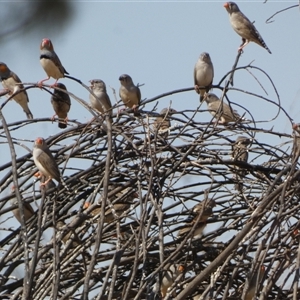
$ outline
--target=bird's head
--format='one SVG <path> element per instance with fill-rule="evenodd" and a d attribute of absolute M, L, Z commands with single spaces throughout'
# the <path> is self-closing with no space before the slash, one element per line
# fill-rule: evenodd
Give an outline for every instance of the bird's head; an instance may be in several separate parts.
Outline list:
<path fill-rule="evenodd" d="M 44 49 L 51 51 L 54 51 L 54 48 L 52 43 L 50 39 L 46 38 L 44 38 L 41 43 L 40 48 L 41 50 Z"/>

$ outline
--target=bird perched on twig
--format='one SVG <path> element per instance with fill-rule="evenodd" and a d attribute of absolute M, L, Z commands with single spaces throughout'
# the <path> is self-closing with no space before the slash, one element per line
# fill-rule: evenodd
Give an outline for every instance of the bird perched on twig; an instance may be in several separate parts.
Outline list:
<path fill-rule="evenodd" d="M 241 299 L 246 300 L 253 300 L 254 298 L 257 286 L 260 284 L 263 278 L 265 272 L 265 268 L 262 264 L 259 268 L 252 273 L 250 273 L 246 281 L 244 290 L 243 295 L 244 297 Z"/>
<path fill-rule="evenodd" d="M 40 62 L 46 73 L 48 77 L 46 79 L 39 81 L 38 85 L 41 86 L 43 82 L 44 82 L 50 79 L 50 77 L 56 79 L 55 83 L 51 86 L 55 86 L 59 78 L 64 78 L 65 74 L 69 74 L 65 69 L 60 61 L 60 60 L 56 53 L 55 53 L 53 45 L 50 39 L 44 38 L 41 43 L 40 48 Z"/>
<path fill-rule="evenodd" d="M 225 2 L 224 6 L 229 14 L 229 17 L 231 25 L 235 32 L 241 36 L 243 40 L 243 44 L 238 48 L 238 51 L 241 51 L 250 41 L 254 42 L 262 47 L 263 47 L 271 54 L 270 50 L 267 46 L 263 39 L 253 24 L 239 9 L 239 8 L 236 3 L 232 2 Z"/>
<path fill-rule="evenodd" d="M 179 275 L 183 273 L 185 269 L 183 265 L 177 264 L 172 264 L 170 265 L 166 265 L 163 270 L 163 276 L 160 289 L 162 297 L 163 298 L 166 296 L 168 289 L 172 286 Z M 174 297 L 176 296 L 174 295 L 173 295 Z"/>
<path fill-rule="evenodd" d="M 27 222 L 34 214 L 35 213 L 30 203 L 26 202 L 22 199 L 23 208 L 24 212 L 24 221 Z M 15 217 L 19 222 L 21 225 L 21 212 L 18 205 L 18 201 L 17 198 L 13 198 L 9 200 L 13 206 L 17 205 L 16 206 L 18 207 L 12 210 L 14 211 L 12 211 Z M 11 193 L 14 193 L 16 187 L 12 186 L 11 191 Z"/>
<path fill-rule="evenodd" d="M 119 77 L 119 79 L 121 86 L 119 92 L 120 97 L 126 106 L 133 109 L 135 112 L 140 104 L 141 98 L 141 93 L 139 87 L 134 85 L 132 79 L 129 75 L 125 74 L 124 74 Z"/>
<path fill-rule="evenodd" d="M 171 108 L 165 108 L 161 110 L 160 114 L 155 120 L 153 124 L 153 129 L 159 131 L 157 132 L 165 138 L 167 138 L 169 133 L 168 130 L 170 128 L 171 124 L 170 119 L 170 115 L 171 115 L 177 112 L 177 111 Z"/>
<path fill-rule="evenodd" d="M 90 87 L 95 96 L 92 94 L 89 95 L 89 97 L 92 108 L 97 110 L 99 113 L 103 114 L 106 112 L 108 112 L 110 116 L 112 113 L 112 107 L 111 102 L 106 90 L 106 86 L 104 82 L 100 79 L 96 79 L 88 81 L 92 84 L 91 85 Z"/>
<path fill-rule="evenodd" d="M 58 166 L 52 154 L 47 145 L 45 140 L 40 137 L 35 140 L 35 141 L 33 149 L 33 156 L 34 162 L 39 171 L 47 178 L 49 178 L 44 182 L 39 185 L 41 186 L 45 186 L 51 179 L 55 179 L 56 181 L 61 182 L 61 177 Z"/>
<path fill-rule="evenodd" d="M 28 106 L 29 99 L 26 90 L 19 92 L 20 90 L 24 89 L 24 87 L 19 77 L 14 72 L 9 69 L 5 63 L 1 62 L 0 63 L 0 76 L 2 84 L 2 85 L 5 89 L 9 91 L 8 95 L 10 96 L 14 95 L 13 99 L 22 107 L 24 112 L 26 113 L 27 119 L 33 119 L 33 116 Z"/>
<path fill-rule="evenodd" d="M 246 162 L 248 161 L 248 147 L 252 141 L 248 138 L 243 136 L 239 136 L 233 144 L 232 147 L 232 157 L 233 161 L 237 161 Z M 243 183 L 242 181 L 245 176 L 246 176 L 247 172 L 246 170 L 241 168 L 238 166 L 234 166 L 235 171 L 234 178 L 237 182 L 235 185 L 235 189 L 236 189 L 241 192 L 243 187 Z"/>
<path fill-rule="evenodd" d="M 183 228 L 179 230 L 178 235 L 178 237 L 181 237 L 192 230 L 195 227 L 193 234 L 193 237 L 201 236 L 203 232 L 203 231 L 207 224 L 207 220 L 213 213 L 213 207 L 217 206 L 216 205 L 216 203 L 213 199 L 209 199 L 199 203 L 192 208 L 192 213 L 193 217 L 192 220 L 187 222 Z"/>
<path fill-rule="evenodd" d="M 122 190 L 115 195 L 110 201 L 113 201 L 114 199 L 121 198 L 120 201 L 113 204 L 112 207 L 107 207 L 105 211 L 104 222 L 104 223 L 108 223 L 112 222 L 117 218 L 115 217 L 120 217 L 125 211 L 129 209 L 134 199 L 138 197 L 137 193 L 132 191 L 132 189 L 128 187 L 123 190 Z M 96 207 L 90 212 L 93 217 L 101 214 L 101 206 L 97 207 Z M 92 205 L 88 202 L 85 202 L 83 208 L 86 209 L 90 207 Z"/>
<path fill-rule="evenodd" d="M 68 115 L 69 109 L 70 111 L 71 102 L 70 98 L 67 92 L 61 91 L 55 88 L 54 93 L 51 97 L 51 103 L 55 112 L 55 116 L 54 114 L 52 118 L 52 122 L 57 114 L 59 119 L 60 119 L 58 123 L 58 127 L 63 129 L 67 127 Z M 61 89 L 67 91 L 66 87 L 63 83 L 58 83 L 57 82 L 56 87 Z"/>
<path fill-rule="evenodd" d="M 225 124 L 231 122 L 238 122 L 245 119 L 240 116 L 237 111 L 232 109 L 229 105 L 220 100 L 215 94 L 211 93 L 207 93 L 204 97 L 204 101 L 206 101 L 208 107 L 208 111 L 217 119 L 218 119 L 218 123 L 223 124 Z"/>
<path fill-rule="evenodd" d="M 213 80 L 214 74 L 214 70 L 212 62 L 210 56 L 207 52 L 203 52 L 199 57 L 199 58 L 195 65 L 194 70 L 194 81 L 195 89 L 198 94 L 200 94 L 200 102 L 204 101 L 203 100 L 204 94 L 210 90 Z M 199 87 L 206 87 L 201 89 Z"/>

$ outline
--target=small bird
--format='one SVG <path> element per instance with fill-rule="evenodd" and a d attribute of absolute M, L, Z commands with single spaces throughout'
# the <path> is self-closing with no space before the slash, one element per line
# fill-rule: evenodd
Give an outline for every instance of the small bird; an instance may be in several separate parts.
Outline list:
<path fill-rule="evenodd" d="M 248 147 L 252 141 L 248 138 L 243 136 L 239 136 L 233 144 L 232 147 L 232 160 L 235 161 L 247 162 L 248 160 Z M 242 181 L 245 176 L 246 176 L 247 172 L 245 169 L 241 169 L 240 167 L 236 166 L 234 166 L 235 171 L 234 172 L 234 178 L 237 182 L 235 185 L 235 189 L 241 192 L 243 187 L 243 183 Z"/>
<path fill-rule="evenodd" d="M 212 199 L 208 199 L 206 200 L 201 202 L 195 205 L 192 210 L 192 213 L 197 216 L 200 214 L 201 214 L 199 221 L 200 222 L 205 222 L 213 213 L 213 207 L 217 206 L 216 205 L 216 202 Z"/>
<path fill-rule="evenodd" d="M 27 222 L 34 214 L 35 213 L 31 205 L 27 202 L 26 202 L 22 199 L 24 201 L 22 201 L 24 213 L 24 221 Z M 13 213 L 15 217 L 19 222 L 21 225 L 21 213 L 18 205 L 18 201 L 17 198 L 12 198 L 14 199 L 10 199 L 12 206 L 17 206 L 17 208 L 13 209 Z M 13 187 L 12 185 L 11 192 L 14 193 L 15 189 L 14 185 Z"/>
<path fill-rule="evenodd" d="M 255 292 L 257 287 L 261 282 L 263 278 L 265 272 L 265 268 L 264 265 L 261 265 L 260 267 L 251 274 L 249 274 L 249 275 L 246 282 L 243 294 L 244 294 L 244 298 L 241 299 L 248 300 L 253 300 L 255 295 Z"/>
<path fill-rule="evenodd" d="M 41 43 L 40 48 L 40 62 L 46 73 L 48 77 L 46 79 L 39 81 L 38 85 L 42 87 L 42 83 L 50 79 L 50 77 L 56 79 L 55 83 L 52 85 L 55 86 L 59 78 L 65 78 L 65 74 L 69 74 L 62 65 L 62 64 L 56 53 L 55 53 L 53 45 L 50 39 L 44 38 Z"/>
<path fill-rule="evenodd" d="M 172 264 L 165 267 L 164 267 L 162 276 L 163 276 L 160 289 L 162 297 L 163 299 L 166 295 L 169 287 L 170 288 L 171 287 L 179 275 L 183 273 L 185 269 L 183 265 L 176 264 Z"/>
<path fill-rule="evenodd" d="M 238 114 L 236 110 L 231 109 L 231 107 L 227 104 L 220 100 L 215 94 L 211 93 L 207 93 L 206 95 L 205 93 L 204 99 L 207 103 L 208 109 L 211 114 L 217 119 L 219 119 L 217 123 L 224 124 L 231 122 L 238 122 L 246 119 L 244 119 Z"/>
<path fill-rule="evenodd" d="M 19 92 L 20 90 L 24 89 L 24 87 L 19 77 L 14 72 L 9 69 L 5 63 L 1 62 L 0 63 L 0 76 L 2 84 L 2 85 L 5 89 L 9 91 L 8 95 L 10 96 L 16 93 L 18 93 L 12 98 L 24 109 L 22 110 L 26 113 L 27 119 L 33 119 L 33 116 L 28 106 L 29 99 L 26 90 Z"/>
<path fill-rule="evenodd" d="M 73 233 L 73 239 L 71 244 L 71 248 L 75 248 L 82 243 L 78 236 L 78 235 L 75 231 L 75 230 L 70 229 L 62 238 L 63 243 L 66 244 L 67 244 L 70 239 Z M 60 220 L 56 222 L 56 225 L 57 229 L 61 230 L 65 228 L 64 227 L 68 226 L 64 221 Z"/>
<path fill-rule="evenodd" d="M 207 220 L 213 213 L 213 208 L 216 204 L 214 200 L 210 199 L 209 200 L 203 201 L 194 206 L 191 211 L 193 216 L 191 221 L 186 222 L 184 227 L 180 229 L 178 233 L 178 237 L 180 238 L 187 233 L 191 231 L 195 224 L 197 224 L 195 227 L 194 234 L 193 232 L 193 237 L 197 237 L 202 235 L 203 231 L 207 224 Z"/>
<path fill-rule="evenodd" d="M 53 179 L 54 179 L 59 182 L 61 182 L 61 177 L 58 166 L 44 139 L 40 137 L 38 137 L 35 141 L 33 149 L 33 156 L 34 162 L 39 171 L 47 178 L 48 178 L 45 182 L 41 183 L 40 186 L 44 186 Z"/>
<path fill-rule="evenodd" d="M 120 97 L 126 106 L 133 109 L 135 111 L 138 107 L 140 105 L 141 97 L 141 93 L 139 87 L 135 86 L 130 76 L 126 74 L 122 74 L 119 78 L 121 85 L 119 92 Z"/>
<path fill-rule="evenodd" d="M 106 90 L 106 86 L 104 82 L 100 79 L 96 79 L 88 81 L 92 84 L 91 85 L 90 87 L 95 96 L 92 94 L 89 95 L 89 97 L 92 108 L 97 110 L 99 113 L 103 114 L 106 112 L 108 112 L 110 116 L 112 113 L 112 107 L 111 102 Z M 98 97 L 96 99 L 95 95 L 96 96 Z"/>
<path fill-rule="evenodd" d="M 232 2 L 225 2 L 224 6 L 229 14 L 229 17 L 231 25 L 235 31 L 235 32 L 241 36 L 243 40 L 243 44 L 238 48 L 238 51 L 241 51 L 250 41 L 254 42 L 262 47 L 263 47 L 271 54 L 270 50 L 267 46 L 263 39 L 253 24 L 239 9 L 239 8 L 236 3 Z"/>
<path fill-rule="evenodd" d="M 59 120 L 58 127 L 63 129 L 67 127 L 68 116 L 67 115 L 70 109 L 71 103 L 70 97 L 69 97 L 68 93 L 58 90 L 55 87 L 54 93 L 51 97 L 51 103 L 55 112 L 55 116 L 54 114 L 52 118 L 52 122 L 57 114 L 59 119 L 63 120 Z M 56 87 L 64 90 L 67 91 L 66 87 L 63 83 L 58 83 L 57 82 Z"/>
<path fill-rule="evenodd" d="M 160 114 L 155 120 L 153 124 L 153 129 L 158 131 L 158 133 L 162 135 L 166 139 L 169 133 L 168 130 L 170 128 L 171 124 L 170 119 L 170 115 L 171 115 L 177 112 L 177 111 L 171 108 L 165 108 L 161 110 Z"/>
<path fill-rule="evenodd" d="M 127 210 L 129 209 L 131 204 L 134 199 L 138 197 L 137 192 L 131 193 L 127 196 L 126 196 L 125 195 L 129 193 L 131 189 L 131 188 L 128 187 L 116 194 L 110 201 L 113 201 L 114 199 L 121 198 L 119 202 L 112 204 L 114 212 L 113 210 L 112 212 L 112 208 L 106 208 L 104 219 L 104 223 L 109 223 L 115 220 L 115 214 L 119 217 Z M 97 207 L 90 212 L 93 217 L 101 214 L 101 206 Z M 86 209 L 92 205 L 88 202 L 85 202 L 83 208 Z M 123 196 L 125 196 L 125 198 L 123 199 L 122 200 Z"/>
<path fill-rule="evenodd" d="M 191 221 L 186 222 L 185 226 L 179 230 L 178 235 L 179 238 L 191 231 L 195 224 L 197 223 L 194 230 L 193 237 L 197 237 L 202 235 L 203 231 L 207 224 L 207 220 L 213 213 L 213 207 L 216 206 L 216 202 L 212 199 L 208 199 L 210 200 L 203 201 L 197 204 L 193 207 L 191 212 L 192 212 L 193 217 Z"/>
<path fill-rule="evenodd" d="M 200 94 L 200 102 L 204 101 L 203 100 L 204 94 L 210 90 L 213 80 L 214 74 L 214 70 L 212 62 L 210 56 L 207 52 L 203 52 L 199 57 L 199 58 L 194 68 L 194 79 L 195 89 L 198 94 Z M 202 89 L 198 87 L 206 87 Z"/>

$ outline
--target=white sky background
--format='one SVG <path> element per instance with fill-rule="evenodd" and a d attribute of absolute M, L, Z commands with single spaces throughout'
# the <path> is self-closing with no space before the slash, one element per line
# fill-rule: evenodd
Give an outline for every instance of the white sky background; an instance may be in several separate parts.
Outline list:
<path fill-rule="evenodd" d="M 0 60 L 4 62 L 25 82 L 36 82 L 47 77 L 39 62 L 39 47 L 42 39 L 46 37 L 50 38 L 63 65 L 70 75 L 80 79 L 87 85 L 89 80 L 99 78 L 105 81 L 111 101 L 115 102 L 110 86 L 114 87 L 118 94 L 120 74 L 127 73 L 132 77 L 135 84 L 145 84 L 141 87 L 142 99 L 149 98 L 174 90 L 193 86 L 193 68 L 201 52 L 209 52 L 214 65 L 215 73 L 214 84 L 216 84 L 233 65 L 241 39 L 232 29 L 229 20 L 228 14 L 223 5 L 225 1 L 211 1 L 177 2 L 155 1 L 115 2 L 85 1 L 74 3 L 77 9 L 76 16 L 63 32 L 50 33 L 45 32 L 33 37 L 22 36 L 1 45 Z M 248 44 L 237 66 L 247 65 L 254 60 L 253 64 L 267 72 L 276 86 L 284 108 L 296 122 L 300 122 L 300 38 L 299 34 L 300 12 L 297 8 L 292 9 L 275 16 L 273 24 L 265 24 L 266 20 L 277 11 L 298 3 L 298 1 L 283 1 L 277 2 L 269 0 L 265 5 L 262 1 L 241 1 L 237 2 L 241 10 L 255 25 L 273 54 L 270 54 L 263 48 L 253 43 Z M 249 97 L 243 94 L 229 91 L 228 95 L 231 101 L 238 103 L 247 108 L 257 120 L 271 119 L 277 112 L 276 108 L 257 98 Z M 61 131 L 56 123 L 47 122 L 31 125 L 12 133 L 13 137 L 23 138 L 26 145 L 31 149 L 35 138 L 39 136 L 46 138 Z M 51 117 L 54 113 L 50 101 L 50 94 L 38 89 L 28 90 L 30 101 L 29 106 L 35 118 Z M 178 111 L 189 109 L 196 109 L 199 105 L 199 97 L 195 91 L 170 96 L 159 100 L 157 112 L 168 105 L 172 99 L 172 107 Z M 258 72 L 254 72 L 262 81 L 269 94 L 265 95 L 260 87 L 248 73 L 244 71 L 235 75 L 235 87 L 263 95 L 276 102 L 275 94 L 268 82 Z M 257 125 L 270 130 L 274 125 L 274 130 L 292 134 L 291 124 L 284 114 L 280 113 L 279 117 L 274 121 Z M 8 123 L 27 118 L 19 105 L 12 101 L 2 111 Z M 72 98 L 72 104 L 68 119 L 76 119 L 81 122 L 88 122 L 93 116 Z M 78 84 L 68 79 L 62 79 L 68 90 L 88 102 L 88 92 Z M 0 166 L 11 160 L 8 144 L 1 144 Z M 269 143 L 270 136 L 258 135 L 262 142 Z M 25 149 L 16 147 L 18 157 L 26 153 Z M 199 116 L 207 118 L 200 121 L 208 121 L 212 118 L 208 112 Z M 150 103 L 142 110 L 151 111 L 155 103 Z M 276 145 L 286 140 L 272 137 Z M 234 106 L 242 115 L 243 109 Z M 219 96 L 221 92 L 215 88 L 214 92 Z M 52 78 L 47 84 L 54 83 Z M 2 96 L 1 103 L 6 99 Z M 202 109 L 206 109 L 205 103 Z"/>
<path fill-rule="evenodd" d="M 42 38 L 48 37 L 52 40 L 54 48 L 66 70 L 73 76 L 78 78 L 88 85 L 89 80 L 97 78 L 104 80 L 107 85 L 109 94 L 113 103 L 115 102 L 110 86 L 114 87 L 118 94 L 119 84 L 119 76 L 124 73 L 130 74 L 135 83 L 145 84 L 141 87 L 142 99 L 149 98 L 174 90 L 193 86 L 193 67 L 202 51 L 209 52 L 213 62 L 215 71 L 215 85 L 233 65 L 241 39 L 231 28 L 227 11 L 223 8 L 224 1 L 212 2 L 162 2 L 157 1 L 115 2 L 76 2 L 76 16 L 65 30 L 50 34 L 46 32 L 35 36 L 22 36 L 8 41 L 0 48 L 1 60 L 17 73 L 23 82 L 36 82 L 47 77 L 39 62 L 39 48 Z M 300 42 L 299 33 L 300 13 L 298 8 L 292 9 L 275 16 L 273 24 L 265 24 L 266 20 L 277 11 L 298 3 L 297 1 L 274 2 L 269 0 L 265 5 L 262 1 L 238 1 L 240 9 L 255 25 L 272 52 L 271 55 L 263 48 L 251 42 L 246 48 L 237 66 L 246 65 L 253 61 L 253 65 L 260 67 L 270 75 L 279 93 L 282 105 L 296 122 L 300 122 L 298 115 L 300 111 L 300 68 L 299 64 Z M 249 109 L 257 121 L 271 119 L 277 111 L 275 107 L 257 98 L 249 97 L 242 93 L 228 92 L 229 99 Z M 60 131 L 56 123 L 46 122 L 28 126 L 23 130 L 12 131 L 12 137 L 24 138 L 24 142 L 31 150 L 34 138 L 41 136 L 45 138 Z M 54 113 L 50 101 L 50 96 L 47 92 L 31 88 L 28 92 L 30 100 L 30 108 L 35 118 L 51 117 Z M 259 72 L 255 73 L 267 89 L 269 96 L 265 95 L 257 83 L 247 72 L 243 71 L 235 74 L 235 88 L 239 88 L 263 95 L 276 102 L 275 94 L 270 85 Z M 159 100 L 158 112 L 172 101 L 172 107 L 178 111 L 198 108 L 199 98 L 195 91 L 170 96 Z M 12 101 L 2 109 L 8 123 L 27 118 L 19 105 Z M 267 129 L 274 127 L 276 131 L 292 133 L 291 124 L 282 112 L 275 121 L 257 125 Z M 73 99 L 69 118 L 84 122 L 92 118 L 90 113 Z M 69 91 L 89 102 L 87 91 L 78 84 L 68 79 L 62 79 Z M 8 145 L 0 145 L 0 165 L 11 160 Z M 212 118 L 208 112 L 195 117 L 202 121 L 208 121 Z M 18 157 L 26 153 L 24 148 L 16 147 Z M 142 109 L 151 111 L 156 103 L 151 103 Z M 285 140 L 277 138 L 273 144 L 279 144 Z M 269 136 L 263 136 L 263 142 L 269 142 Z M 219 96 L 221 92 L 215 88 L 214 92 Z M 243 109 L 234 107 L 243 115 Z M 46 83 L 54 83 L 53 78 Z M 206 109 L 205 103 L 201 109 Z"/>

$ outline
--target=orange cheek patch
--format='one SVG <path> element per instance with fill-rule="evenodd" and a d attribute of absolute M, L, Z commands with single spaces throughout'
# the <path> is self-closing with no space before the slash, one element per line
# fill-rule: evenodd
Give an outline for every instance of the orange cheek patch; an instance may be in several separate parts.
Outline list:
<path fill-rule="evenodd" d="M 6 72 L 7 68 L 8 67 L 4 65 L 0 65 L 0 71 L 2 72 Z"/>

